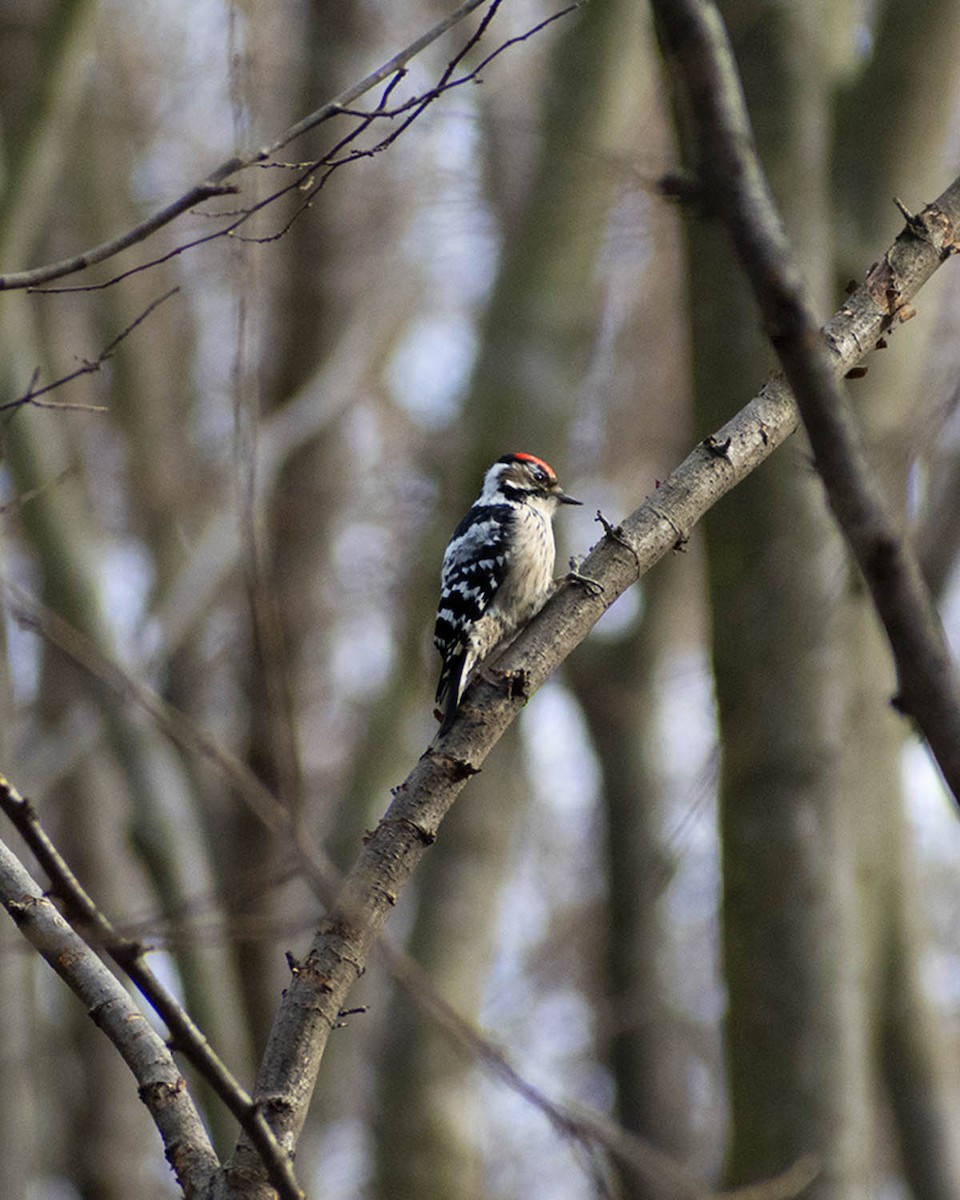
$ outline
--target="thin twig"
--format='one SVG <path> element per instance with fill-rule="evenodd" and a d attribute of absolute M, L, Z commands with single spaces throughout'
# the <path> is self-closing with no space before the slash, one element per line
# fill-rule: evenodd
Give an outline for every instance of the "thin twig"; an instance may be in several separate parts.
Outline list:
<path fill-rule="evenodd" d="M 135 330 L 165 301 L 180 291 L 180 287 L 173 287 L 152 302 L 118 334 L 108 343 L 95 359 L 85 362 L 77 369 L 42 387 L 36 387 L 40 369 L 35 370 L 25 393 L 18 398 L 0 404 L 0 412 L 16 409 L 28 404 L 37 407 L 103 412 L 106 406 L 44 401 L 38 399 L 85 375 L 98 372 L 127 337 Z"/>
<path fill-rule="evenodd" d="M 314 203 L 316 197 L 337 169 L 362 159 L 372 157 L 387 149 L 427 107 L 451 90 L 478 79 L 480 71 L 506 49 L 525 41 L 577 7 L 571 5 L 536 24 L 523 34 L 512 37 L 484 58 L 476 68 L 455 79 L 451 77 L 453 68 L 461 61 L 466 50 L 477 42 L 477 34 L 473 35 L 444 71 L 437 85 L 393 110 L 386 107 L 386 100 L 404 76 L 402 67 L 388 81 L 379 105 L 370 112 L 352 110 L 334 100 L 309 117 L 310 126 L 337 116 L 352 115 L 359 122 L 319 159 L 298 165 L 299 176 L 257 202 L 228 212 L 201 214 L 213 219 L 231 218 L 227 224 L 211 232 L 183 242 L 167 251 L 97 283 L 56 287 L 31 286 L 30 290 L 41 295 L 97 291 L 112 287 L 132 276 L 154 268 L 200 246 L 226 238 L 256 244 L 267 244 L 281 239 Z M 238 232 L 251 220 L 283 197 L 296 191 L 305 192 L 304 198 L 285 221 L 272 233 L 253 235 Z M 392 119 L 395 114 L 408 108 L 414 109 L 403 122 L 371 146 L 342 153 L 378 120 Z M 263 165 L 262 155 L 268 155 L 284 141 L 259 151 L 247 159 L 230 159 L 231 172 Z M 492 5 L 481 25 L 481 31 L 486 29 L 501 0 L 479 0 Z M 382 68 L 366 81 L 382 82 L 385 76 Z M 343 96 L 352 95 L 355 89 L 349 89 Z M 472 0 L 469 8 L 480 6 Z"/>
<path fill-rule="evenodd" d="M 0 275 L 0 291 L 30 289 L 57 278 L 72 274 L 113 257 L 129 247 L 144 240 L 202 201 L 218 195 L 235 194 L 240 190 L 234 185 L 199 184 L 178 199 L 124 233 L 79 254 L 37 268 Z M 233 170 L 240 170 L 243 164 L 240 159 L 233 159 Z"/>
<path fill-rule="evenodd" d="M 48 491 L 58 487 L 69 478 L 77 473 L 77 468 L 74 464 L 65 468 L 56 476 L 30 489 L 18 492 L 12 500 L 0 505 L 0 516 L 5 516 L 20 512 L 25 505 L 42 496 Z"/>
<path fill-rule="evenodd" d="M 290 143 L 334 117 L 386 79 L 402 71 L 405 64 L 489 0 L 467 0 L 463 4 L 371 73 L 287 129 L 269 144 L 247 155 L 230 157 L 209 173 L 206 178 L 171 203 L 125 232 L 76 255 L 32 269 L 10 272 L 0 275 L 0 290 L 33 289 L 110 259 L 126 249 L 143 241 L 196 206 L 213 197 L 239 193 L 239 186 L 225 181 L 249 167 L 260 165 Z M 160 262 L 195 245 L 225 235 L 227 230 L 205 237 L 154 260 Z M 270 199 L 280 198 L 286 189 Z"/>
<path fill-rule="evenodd" d="M 408 62 L 488 0 L 467 0 L 447 17 L 443 19 L 372 73 L 288 129 L 274 142 L 260 150 L 249 162 L 254 163 L 262 162 L 293 141 L 348 106 L 382 82 L 403 69 Z"/>

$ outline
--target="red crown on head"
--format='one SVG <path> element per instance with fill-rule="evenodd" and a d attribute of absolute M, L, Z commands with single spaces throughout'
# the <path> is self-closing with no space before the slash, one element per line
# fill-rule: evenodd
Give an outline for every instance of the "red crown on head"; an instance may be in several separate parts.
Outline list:
<path fill-rule="evenodd" d="M 544 460 L 534 455 L 523 452 L 518 452 L 505 455 L 498 461 L 503 462 L 514 462 L 512 461 L 527 462 L 539 466 L 545 471 L 551 479 L 555 478 L 556 474 L 552 467 Z"/>

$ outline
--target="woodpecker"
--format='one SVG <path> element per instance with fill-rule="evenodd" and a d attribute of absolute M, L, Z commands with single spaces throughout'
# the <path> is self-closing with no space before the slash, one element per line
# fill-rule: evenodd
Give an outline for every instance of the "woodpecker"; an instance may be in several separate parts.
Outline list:
<path fill-rule="evenodd" d="M 559 504 L 577 505 L 583 503 L 564 493 L 552 468 L 544 460 L 527 453 L 506 454 L 487 470 L 479 497 L 457 527 L 444 554 L 434 641 L 443 661 L 435 703 L 443 708 L 439 734 L 448 732 L 474 668 L 495 647 L 515 633 L 539 611 L 552 591 L 555 551 L 552 518 Z"/>

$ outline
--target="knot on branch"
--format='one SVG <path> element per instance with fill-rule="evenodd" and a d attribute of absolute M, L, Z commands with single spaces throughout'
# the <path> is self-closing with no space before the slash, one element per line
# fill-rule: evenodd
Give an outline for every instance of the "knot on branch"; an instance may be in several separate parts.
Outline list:
<path fill-rule="evenodd" d="M 912 213 L 896 196 L 893 201 L 904 217 L 909 233 L 930 245 L 942 261 L 952 254 L 960 251 L 957 228 L 951 216 L 935 202 L 929 204 L 918 214 Z"/>
<path fill-rule="evenodd" d="M 527 672 L 523 669 L 490 671 L 490 675 L 504 685 L 507 700 L 525 700 L 529 698 L 529 680 Z"/>
<path fill-rule="evenodd" d="M 437 835 L 435 831 L 426 828 L 417 822 L 407 817 L 400 817 L 397 822 L 399 824 L 413 832 L 416 839 L 423 845 L 428 847 L 433 845 L 437 839 Z"/>
<path fill-rule="evenodd" d="M 182 1075 L 174 1081 L 157 1081 L 138 1087 L 138 1095 L 142 1102 L 152 1111 L 156 1111 L 175 1101 L 186 1089 L 186 1082 Z"/>
<path fill-rule="evenodd" d="M 729 453 L 733 440 L 729 437 L 721 442 L 712 434 L 704 438 L 701 444 L 712 457 L 724 459 L 729 461 Z"/>
<path fill-rule="evenodd" d="M 444 755 L 443 760 L 449 776 L 455 781 L 467 779 L 480 773 L 481 768 L 466 760 L 459 757 Z"/>

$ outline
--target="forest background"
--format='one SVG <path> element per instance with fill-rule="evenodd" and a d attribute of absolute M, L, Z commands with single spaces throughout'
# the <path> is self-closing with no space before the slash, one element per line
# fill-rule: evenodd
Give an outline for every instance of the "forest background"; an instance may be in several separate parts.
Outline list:
<path fill-rule="evenodd" d="M 445 18 L 452 5 L 0 0 L 2 175 L 0 210 L 3 653 L 0 657 L 1 771 L 24 794 L 95 902 L 183 1003 L 242 1086 L 252 1090 L 280 1003 L 326 907 L 333 870 L 346 871 L 434 733 L 431 632 L 443 546 L 493 458 L 520 448 L 546 457 L 585 507 L 560 514 L 560 564 L 602 539 L 596 511 L 619 521 L 757 393 L 777 363 L 720 217 L 699 189 L 681 79 L 637 0 L 597 0 L 574 10 L 530 0 L 481 7 L 333 115 L 321 108 Z M 691 1196 L 772 1178 L 762 1196 L 955 1198 L 960 1192 L 958 1053 L 960 834 L 956 807 L 914 729 L 892 706 L 898 680 L 868 592 L 835 523 L 800 433 L 688 529 L 529 702 L 455 804 L 389 922 L 389 952 L 372 958 L 329 1042 L 295 1166 L 309 1196 L 478 1199 Z M 762 159 L 820 320 L 826 321 L 892 244 L 905 218 L 948 188 L 960 162 L 960 17 L 949 0 L 728 0 L 722 4 Z M 88 1013 L 8 921 L 0 927 L 0 1196 L 52 1200 L 172 1197 L 181 1193 L 132 1074 Z M 954 646 L 957 635 L 959 283 L 949 263 L 889 327 L 866 375 L 847 384 L 878 482 L 911 537 Z M 83 271 L 10 282 L 8 275 L 99 246 L 187 195 L 177 216 Z M 219 1156 L 230 1156 L 237 1124 L 192 1062 L 184 1073 Z M 211 173 L 319 112 L 323 117 L 246 169 Z M 2 837 L 45 886 L 49 881 L 9 825 Z"/>

